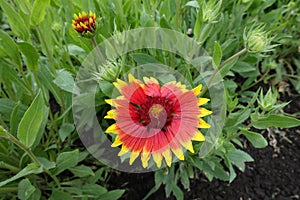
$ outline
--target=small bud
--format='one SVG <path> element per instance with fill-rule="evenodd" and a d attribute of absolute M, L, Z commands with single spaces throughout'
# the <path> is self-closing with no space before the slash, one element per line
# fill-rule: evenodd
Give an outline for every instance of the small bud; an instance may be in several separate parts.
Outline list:
<path fill-rule="evenodd" d="M 120 70 L 121 68 L 119 63 L 115 62 L 109 62 L 102 66 L 97 70 L 100 72 L 94 73 L 94 77 L 96 81 L 104 80 L 110 82 L 114 82 L 119 75 L 120 74 Z"/>
<path fill-rule="evenodd" d="M 260 25 L 258 26 L 252 26 L 248 32 L 244 31 L 244 41 L 246 49 L 251 53 L 260 53 L 272 51 L 272 48 L 278 45 L 270 45 L 271 41 L 272 41 L 273 37 L 269 37 L 270 32 L 268 32 L 264 31 L 264 25 Z"/>
<path fill-rule="evenodd" d="M 74 20 L 72 20 L 72 26 L 74 29 L 75 30 L 83 36 L 86 37 L 91 37 L 93 36 L 96 29 L 96 14 L 91 11 L 90 12 L 89 14 L 83 11 L 77 15 L 78 14 L 74 14 Z"/>
<path fill-rule="evenodd" d="M 208 3 L 202 2 L 205 4 L 202 7 L 203 18 L 203 22 L 214 23 L 216 18 L 219 16 L 219 11 L 221 7 L 222 3 L 222 0 L 217 0 L 219 1 L 214 0 L 210 0 Z"/>

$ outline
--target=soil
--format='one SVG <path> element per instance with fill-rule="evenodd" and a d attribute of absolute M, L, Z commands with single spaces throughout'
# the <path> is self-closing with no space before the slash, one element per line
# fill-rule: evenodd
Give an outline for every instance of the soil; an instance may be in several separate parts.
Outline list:
<path fill-rule="evenodd" d="M 199 179 L 195 179 L 191 180 L 190 191 L 184 190 L 184 199 L 205 200 L 268 200 L 272 199 L 281 200 L 300 199 L 300 126 L 292 129 L 269 129 L 262 132 L 263 136 L 269 141 L 269 146 L 263 149 L 256 149 L 247 142 L 245 142 L 247 152 L 253 157 L 255 161 L 247 164 L 244 172 L 237 172 L 237 178 L 231 183 L 214 179 L 211 183 L 204 176 L 200 176 Z M 154 173 L 136 174 L 118 173 L 120 174 L 113 174 L 108 184 L 111 189 L 122 188 L 126 189 L 126 192 L 121 199 L 131 199 L 129 200 L 141 199 L 151 190 L 154 185 Z M 283 111 L 292 114 L 300 111 L 300 95 L 294 93 L 292 97 L 291 95 L 286 96 L 282 95 L 281 100 L 286 101 L 293 100 Z M 155 193 L 148 199 L 166 199 L 163 186 Z M 172 195 L 169 199 L 176 199 Z"/>

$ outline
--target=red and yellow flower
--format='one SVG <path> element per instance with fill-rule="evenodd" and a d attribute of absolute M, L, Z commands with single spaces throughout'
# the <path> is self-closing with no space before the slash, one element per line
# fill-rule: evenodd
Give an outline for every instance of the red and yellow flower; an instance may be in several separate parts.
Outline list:
<path fill-rule="evenodd" d="M 184 148 L 194 153 L 192 140 L 199 141 L 205 141 L 205 137 L 199 130 L 199 128 L 210 128 L 210 125 L 201 118 L 212 113 L 212 112 L 200 106 L 208 102 L 208 98 L 197 98 L 202 88 L 202 84 L 192 90 L 186 89 L 186 86 L 180 83 L 172 82 L 166 84 L 161 87 L 158 81 L 154 78 L 144 78 L 144 82 L 136 79 L 129 73 L 129 84 L 119 79 L 114 84 L 122 95 L 114 99 L 105 100 L 114 108 L 108 112 L 105 118 L 109 119 L 113 119 L 117 122 L 107 128 L 106 132 L 116 134 L 112 147 L 122 146 L 118 155 L 121 156 L 128 152 L 130 153 L 130 157 L 129 164 L 132 164 L 139 155 L 145 169 L 148 165 L 151 156 L 158 168 L 161 167 L 163 159 L 169 167 L 173 161 L 172 153 L 180 160 L 184 160 Z"/>
<path fill-rule="evenodd" d="M 78 14 L 74 14 L 74 20 L 72 20 L 72 27 L 79 33 L 85 36 L 87 35 L 88 36 L 93 34 L 96 28 L 96 14 L 91 11 L 90 11 L 89 15 L 85 12 L 84 11 Z"/>

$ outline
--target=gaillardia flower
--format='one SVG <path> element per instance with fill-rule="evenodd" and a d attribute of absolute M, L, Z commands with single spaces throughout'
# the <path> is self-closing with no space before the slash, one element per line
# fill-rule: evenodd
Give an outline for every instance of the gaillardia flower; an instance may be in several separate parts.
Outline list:
<path fill-rule="evenodd" d="M 89 15 L 85 12 L 84 11 L 78 14 L 74 14 L 74 20 L 72 20 L 72 27 L 79 33 L 84 36 L 92 36 L 96 28 L 96 14 L 91 11 L 90 11 Z"/>
<path fill-rule="evenodd" d="M 199 141 L 205 141 L 203 134 L 197 128 L 210 128 L 210 125 L 200 118 L 213 113 L 205 108 L 198 107 L 210 101 L 206 98 L 197 98 L 201 90 L 202 84 L 192 90 L 186 89 L 186 86 L 180 83 L 172 82 L 167 83 L 161 87 L 158 81 L 154 77 L 148 78 L 144 77 L 144 82 L 136 79 L 129 73 L 129 84 L 119 79 L 114 84 L 122 95 L 114 99 L 105 100 L 114 108 L 108 112 L 105 118 L 109 119 L 113 119 L 117 122 L 107 128 L 106 132 L 116 134 L 112 147 L 122 146 L 118 155 L 121 156 L 128 152 L 130 153 L 130 157 L 129 164 L 131 165 L 140 154 L 143 167 L 146 168 L 151 157 L 159 169 L 164 158 L 167 165 L 171 167 L 172 159 L 172 152 L 180 160 L 184 160 L 184 154 L 183 150 L 186 149 L 194 153 L 192 140 Z"/>

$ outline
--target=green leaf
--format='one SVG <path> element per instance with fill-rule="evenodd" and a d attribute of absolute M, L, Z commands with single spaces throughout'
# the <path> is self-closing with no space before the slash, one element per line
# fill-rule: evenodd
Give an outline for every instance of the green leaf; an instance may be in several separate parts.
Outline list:
<path fill-rule="evenodd" d="M 107 189 L 104 187 L 100 185 L 94 184 L 84 184 L 81 189 L 82 189 L 83 193 L 86 194 L 94 195 L 96 197 L 101 195 L 107 193 Z"/>
<path fill-rule="evenodd" d="M 104 194 L 99 196 L 97 199 L 102 200 L 116 200 L 120 198 L 123 194 L 125 191 L 126 190 L 118 189 L 117 190 L 113 190 L 108 192 Z"/>
<path fill-rule="evenodd" d="M 199 3 L 195 0 L 193 0 L 188 2 L 184 5 L 187 6 L 193 7 L 198 9 L 199 7 Z"/>
<path fill-rule="evenodd" d="M 59 131 L 59 135 L 61 140 L 63 141 L 73 132 L 75 128 L 73 124 L 69 123 L 65 123 L 60 127 Z"/>
<path fill-rule="evenodd" d="M 75 84 L 74 79 L 71 73 L 63 69 L 57 71 L 57 76 L 53 81 L 58 87 L 65 91 L 72 93 L 79 94 L 79 91 Z"/>
<path fill-rule="evenodd" d="M 0 52 L 5 53 L 3 54 L 10 58 L 10 62 L 15 66 L 13 67 L 17 67 L 19 71 L 22 70 L 22 63 L 18 48 L 16 44 L 12 38 L 5 32 L 1 30 L 0 31 Z"/>
<path fill-rule="evenodd" d="M 52 162 L 45 158 L 41 157 L 37 157 L 38 160 L 43 167 L 44 168 L 48 170 L 54 168 L 55 168 L 56 164 L 55 162 Z"/>
<path fill-rule="evenodd" d="M 64 192 L 54 189 L 49 199 L 50 200 L 57 200 L 61 199 L 66 200 L 74 200 L 70 194 L 65 192 Z"/>
<path fill-rule="evenodd" d="M 64 152 L 59 155 L 56 160 L 57 167 L 56 168 L 54 171 L 54 175 L 58 175 L 59 174 L 65 170 L 72 167 L 75 167 L 78 162 L 79 155 L 79 151 L 77 148 L 76 150 L 68 152 Z"/>
<path fill-rule="evenodd" d="M 37 71 L 39 67 L 38 64 L 39 55 L 34 47 L 30 44 L 25 42 L 20 42 L 22 43 L 18 43 L 18 47 L 25 57 L 25 62 L 27 67 L 32 71 Z"/>
<path fill-rule="evenodd" d="M 43 20 L 46 13 L 46 11 L 45 13 L 47 7 L 50 3 L 50 0 L 35 0 L 33 6 L 31 18 L 31 24 L 35 26 L 39 25 Z"/>
<path fill-rule="evenodd" d="M 25 179 L 23 179 L 20 183 L 19 181 L 18 188 L 18 198 L 21 200 L 25 200 L 29 199 L 30 196 L 34 193 L 36 189 L 30 182 L 27 178 Z"/>
<path fill-rule="evenodd" d="M 142 65 L 146 64 L 155 63 L 161 64 L 161 62 L 160 62 L 153 57 L 143 53 L 133 53 L 129 55 L 135 60 L 135 63 L 136 61 L 138 65 Z"/>
<path fill-rule="evenodd" d="M 9 116 L 11 115 L 16 104 L 15 102 L 9 99 L 5 98 L 0 98 L 0 114 L 4 114 Z"/>
<path fill-rule="evenodd" d="M 33 144 L 36 139 L 40 127 L 43 121 L 43 119 L 44 113 L 46 109 L 45 108 L 44 102 L 41 91 L 39 91 L 39 92 L 35 98 L 30 106 L 25 113 L 19 124 L 17 136 L 21 143 L 22 142 L 25 146 L 29 147 Z"/>
<path fill-rule="evenodd" d="M 253 123 L 253 126 L 258 129 L 265 129 L 273 126 L 275 127 L 284 128 L 288 128 L 300 126 L 300 120 L 290 117 L 282 115 L 274 114 L 272 114 L 264 118 L 261 118 Z"/>
<path fill-rule="evenodd" d="M 182 190 L 175 184 L 177 183 L 173 183 L 172 185 L 172 189 L 173 193 L 177 200 L 183 200 L 184 199 L 184 195 Z"/>
<path fill-rule="evenodd" d="M 68 169 L 74 174 L 74 176 L 80 177 L 93 176 L 95 175 L 91 168 L 83 165 L 79 166 L 78 166 L 71 168 Z"/>
<path fill-rule="evenodd" d="M 27 166 L 20 171 L 19 173 L 12 177 L 1 182 L 0 183 L 0 187 L 1 187 L 11 182 L 28 175 L 31 174 L 38 174 L 43 172 L 42 167 L 36 168 L 38 167 L 34 167 L 31 165 L 29 165 Z"/>
<path fill-rule="evenodd" d="M 267 146 L 268 144 L 267 140 L 260 134 L 255 132 L 250 131 L 243 129 L 241 129 L 241 133 L 248 139 L 255 148 L 263 148 Z"/>
<path fill-rule="evenodd" d="M 218 67 L 220 65 L 222 57 L 222 50 L 220 44 L 217 42 L 215 42 L 214 47 L 213 59 L 213 63 L 214 67 Z"/>
<path fill-rule="evenodd" d="M 230 161 L 232 163 L 236 166 L 237 166 L 239 170 L 244 171 L 245 167 L 244 161 L 245 162 L 251 162 L 255 160 L 247 153 L 241 150 L 236 150 L 238 149 L 231 151 L 227 154 L 227 157 Z"/>
<path fill-rule="evenodd" d="M 26 110 L 21 109 L 21 104 L 22 103 L 18 102 L 13 109 L 10 120 L 10 133 L 15 136 L 17 135 L 17 128 Z"/>
<path fill-rule="evenodd" d="M 18 12 L 13 9 L 13 5 L 8 3 L 8 1 L 6 0 L 0 0 L 0 5 L 4 12 L 7 16 L 8 21 L 13 32 L 19 37 L 26 41 L 28 40 L 29 36 L 29 26 L 27 26 L 23 19 Z M 7 42 L 5 41 L 1 41 L 1 43 L 3 42 Z"/>
<path fill-rule="evenodd" d="M 221 68 L 220 73 L 222 77 L 226 76 L 230 69 L 237 63 L 238 59 L 239 58 L 236 58 L 232 60 L 227 63 Z"/>

